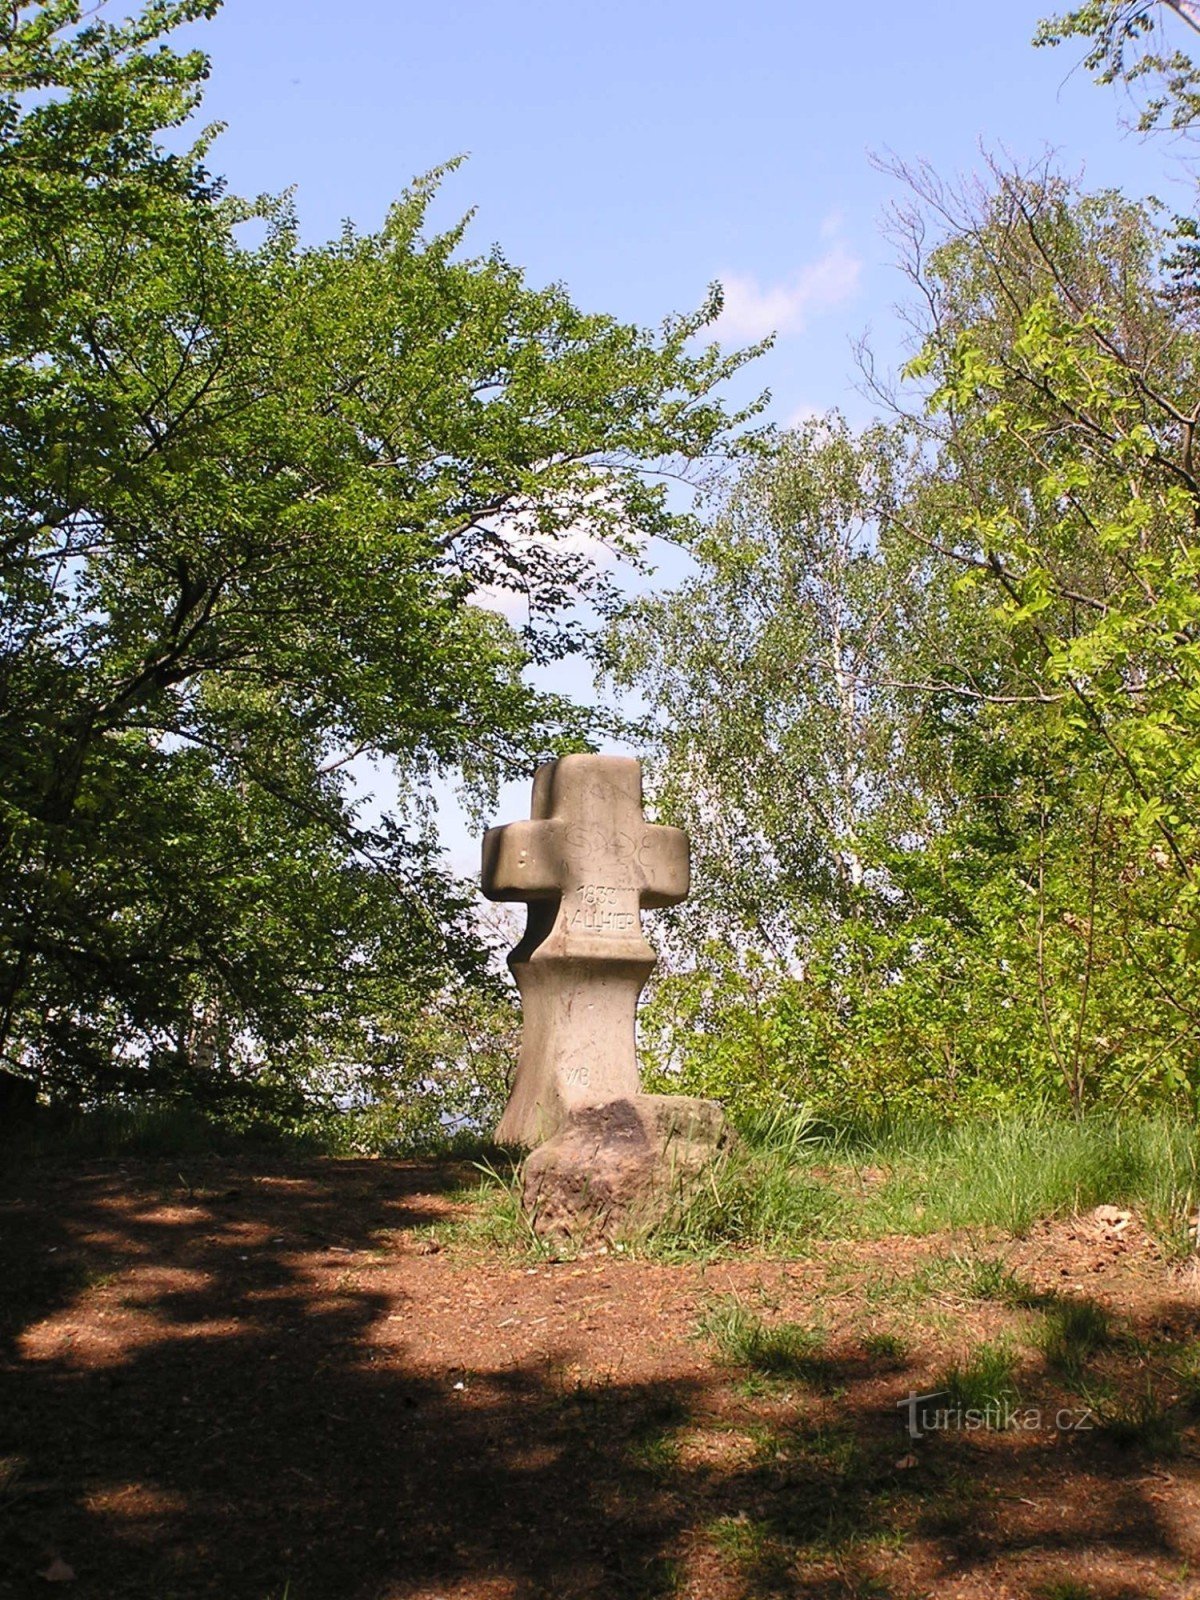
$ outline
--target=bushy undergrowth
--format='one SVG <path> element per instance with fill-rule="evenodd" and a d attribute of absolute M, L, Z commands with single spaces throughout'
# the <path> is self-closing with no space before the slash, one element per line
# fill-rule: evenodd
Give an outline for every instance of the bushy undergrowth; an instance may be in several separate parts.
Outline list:
<path fill-rule="evenodd" d="M 269 1149 L 321 1153 L 325 1145 L 318 1132 L 264 1118 L 221 1116 L 188 1102 L 162 1102 L 136 1106 L 109 1103 L 72 1116 L 48 1113 L 9 1134 L 5 1141 L 6 1149 L 33 1156 L 54 1155 L 70 1159 L 116 1158 L 126 1156 L 164 1157 L 235 1154 Z"/>

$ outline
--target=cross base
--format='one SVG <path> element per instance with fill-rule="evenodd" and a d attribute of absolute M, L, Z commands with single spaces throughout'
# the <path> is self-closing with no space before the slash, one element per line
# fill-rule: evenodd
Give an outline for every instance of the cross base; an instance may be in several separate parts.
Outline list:
<path fill-rule="evenodd" d="M 635 1022 L 638 999 L 655 963 L 652 952 L 647 958 L 612 959 L 599 968 L 593 960 L 550 956 L 509 962 L 522 997 L 524 1020 L 521 1052 L 509 1102 L 496 1134 L 499 1144 L 534 1148 L 552 1135 L 574 1105 L 597 1100 L 621 1099 L 638 1094 Z"/>

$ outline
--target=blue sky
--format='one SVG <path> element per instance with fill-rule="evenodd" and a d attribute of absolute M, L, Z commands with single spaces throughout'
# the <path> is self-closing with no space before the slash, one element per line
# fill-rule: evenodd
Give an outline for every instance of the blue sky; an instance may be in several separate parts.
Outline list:
<path fill-rule="evenodd" d="M 514 0 L 431 5 L 365 0 L 227 0 L 216 21 L 191 30 L 213 61 L 205 116 L 229 123 L 212 161 L 243 194 L 295 186 L 305 236 L 314 241 L 338 231 L 343 217 L 371 229 L 411 177 L 461 153 L 470 159 L 444 186 L 440 218 L 477 208 L 470 240 L 481 250 L 495 242 L 537 282 L 563 280 L 581 305 L 646 324 L 697 304 L 713 278 L 728 286 L 723 334 L 746 343 L 775 327 L 779 340 L 746 384 L 773 390 L 772 418 L 780 423 L 833 405 L 864 421 L 870 406 L 856 391 L 852 342 L 866 332 L 885 364 L 899 357 L 895 302 L 906 291 L 879 223 L 899 186 L 871 165 L 871 152 L 928 160 L 947 179 L 981 168 L 980 145 L 1023 162 L 1054 148 L 1062 165 L 1091 184 L 1170 196 L 1180 177 L 1171 148 L 1124 131 L 1132 110 L 1078 67 L 1079 49 L 1032 49 L 1042 3 L 957 0 L 863 0 L 838 6 L 806 0 L 687 0 Z M 455 864 L 470 867 L 477 849 L 460 819 L 447 818 Z M 525 804 L 516 788 L 503 797 L 506 816 Z"/>
<path fill-rule="evenodd" d="M 878 223 L 897 186 L 869 164 L 871 151 L 928 159 L 946 177 L 980 166 L 979 142 L 1026 160 L 1050 145 L 1093 183 L 1163 191 L 1170 152 L 1121 131 L 1121 101 L 1075 67 L 1079 50 L 1030 48 L 1042 3 L 957 0 L 869 0 L 838 6 L 794 0 L 746 0 L 735 6 L 703 0 L 573 0 L 398 4 L 375 0 L 227 0 L 216 21 L 194 30 L 214 63 L 206 112 L 228 123 L 215 163 L 242 192 L 295 186 L 305 233 L 313 239 L 335 233 L 343 217 L 372 228 L 410 177 L 463 152 L 470 160 L 445 186 L 443 215 L 477 207 L 472 239 L 481 249 L 495 241 L 537 281 L 564 280 L 581 304 L 645 323 L 698 303 L 707 283 L 720 276 L 730 288 L 729 332 L 750 337 L 774 324 L 781 338 L 757 376 L 772 388 L 779 421 L 806 407 L 863 409 L 853 389 L 852 339 L 868 327 L 885 355 L 895 346 L 891 303 L 904 291 Z"/>

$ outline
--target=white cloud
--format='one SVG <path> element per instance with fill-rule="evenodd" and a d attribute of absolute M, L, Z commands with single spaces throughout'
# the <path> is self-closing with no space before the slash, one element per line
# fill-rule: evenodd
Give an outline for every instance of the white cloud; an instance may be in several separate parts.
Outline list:
<path fill-rule="evenodd" d="M 788 413 L 783 422 L 783 427 L 787 429 L 794 429 L 802 427 L 806 424 L 816 422 L 824 418 L 826 414 L 826 409 L 818 406 L 807 404 L 802 404 Z"/>
<path fill-rule="evenodd" d="M 836 235 L 840 220 L 834 215 L 821 224 L 821 237 L 832 241 L 824 252 L 786 280 L 763 284 L 752 274 L 729 273 L 722 275 L 725 300 L 722 312 L 710 334 L 721 341 L 757 340 L 773 332 L 783 336 L 800 334 L 805 330 L 811 315 L 847 302 L 856 294 L 863 262 Z"/>
<path fill-rule="evenodd" d="M 612 543 L 603 537 L 602 524 L 612 521 L 613 529 L 637 545 L 643 542 L 640 532 L 619 515 L 614 517 L 615 506 L 604 484 L 594 484 L 580 495 L 577 518 L 552 536 L 539 531 L 532 510 L 515 505 L 490 523 L 492 530 L 506 540 L 518 555 L 531 555 L 539 550 L 584 558 L 600 571 L 615 565 L 619 555 Z M 514 624 L 524 621 L 528 614 L 528 599 L 524 592 L 496 584 L 481 587 L 471 596 L 473 605 L 501 614 Z M 591 508 L 596 508 L 596 521 L 590 520 L 587 514 Z"/>

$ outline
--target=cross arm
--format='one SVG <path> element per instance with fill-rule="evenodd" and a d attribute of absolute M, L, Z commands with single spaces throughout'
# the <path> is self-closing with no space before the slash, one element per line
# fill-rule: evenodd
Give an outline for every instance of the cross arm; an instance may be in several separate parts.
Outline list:
<path fill-rule="evenodd" d="M 562 893 L 562 824 L 555 819 L 532 821 L 520 821 L 488 829 L 483 839 L 482 888 L 486 897 L 495 901 L 528 901 L 550 899 Z"/>
<path fill-rule="evenodd" d="M 690 883 L 690 857 L 688 836 L 685 831 L 674 827 L 655 825 L 647 831 L 647 846 L 642 853 L 645 884 L 639 896 L 641 907 L 649 909 L 669 906 L 684 900 L 688 895 Z"/>

